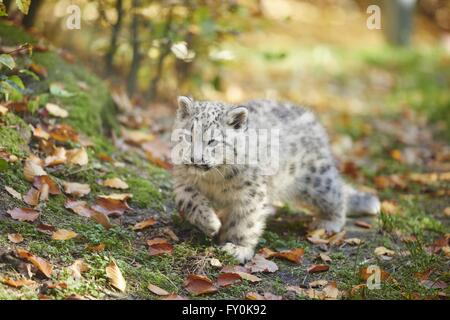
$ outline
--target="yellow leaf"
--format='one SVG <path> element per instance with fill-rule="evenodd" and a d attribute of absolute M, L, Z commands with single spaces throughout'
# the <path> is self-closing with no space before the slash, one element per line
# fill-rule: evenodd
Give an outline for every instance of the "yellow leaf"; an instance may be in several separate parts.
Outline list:
<path fill-rule="evenodd" d="M 117 265 L 113 260 L 106 268 L 106 274 L 107 276 L 110 280 L 112 286 L 113 286 L 122 292 L 125 292 L 126 288 L 126 282 L 122 274 L 122 273 Z"/>

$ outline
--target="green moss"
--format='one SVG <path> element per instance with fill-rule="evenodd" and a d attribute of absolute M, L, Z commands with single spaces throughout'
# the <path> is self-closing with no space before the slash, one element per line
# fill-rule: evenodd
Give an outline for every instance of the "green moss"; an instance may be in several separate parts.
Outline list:
<path fill-rule="evenodd" d="M 28 152 L 28 142 L 31 136 L 31 131 L 29 127 L 23 120 L 12 113 L 8 112 L 7 114 L 0 117 L 0 148 L 6 151 L 19 157 L 25 157 Z"/>

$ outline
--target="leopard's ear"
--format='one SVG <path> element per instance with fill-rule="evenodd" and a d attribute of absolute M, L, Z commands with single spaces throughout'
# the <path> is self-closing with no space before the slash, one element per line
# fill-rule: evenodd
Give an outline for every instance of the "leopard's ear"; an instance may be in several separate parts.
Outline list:
<path fill-rule="evenodd" d="M 185 96 L 180 96 L 177 98 L 178 106 L 178 111 L 177 111 L 180 118 L 183 119 L 187 118 L 191 113 L 192 109 L 193 99 L 189 97 Z"/>
<path fill-rule="evenodd" d="M 235 129 L 241 129 L 246 127 L 247 126 L 248 118 L 248 111 L 245 107 L 241 106 L 237 107 L 235 107 L 228 111 L 227 114 L 226 121 L 227 125 L 228 125 Z"/>

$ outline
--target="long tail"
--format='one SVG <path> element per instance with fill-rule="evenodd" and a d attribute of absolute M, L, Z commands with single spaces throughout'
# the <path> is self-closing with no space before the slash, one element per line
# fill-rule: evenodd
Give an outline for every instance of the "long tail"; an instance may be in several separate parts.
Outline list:
<path fill-rule="evenodd" d="M 347 198 L 347 204 L 348 208 L 347 213 L 349 215 L 360 215 L 365 214 L 374 215 L 379 214 L 381 206 L 378 197 L 372 194 L 364 192 L 359 191 L 355 189 L 349 185 L 345 185 Z"/>

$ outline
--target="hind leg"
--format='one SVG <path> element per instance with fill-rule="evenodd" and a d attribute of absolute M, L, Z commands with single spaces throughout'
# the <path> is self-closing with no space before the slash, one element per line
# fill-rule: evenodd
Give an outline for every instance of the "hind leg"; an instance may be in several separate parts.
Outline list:
<path fill-rule="evenodd" d="M 295 183 L 300 200 L 308 202 L 317 208 L 319 212 L 317 219 L 312 226 L 314 228 L 323 228 L 328 231 L 337 232 L 341 231 L 345 224 L 347 207 L 347 198 L 345 192 L 345 186 L 336 168 L 331 163 L 323 163 L 317 166 L 312 165 L 308 166 L 307 170 L 302 170 L 297 177 Z"/>

